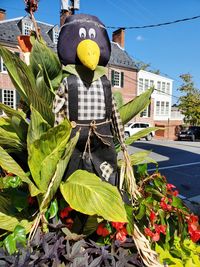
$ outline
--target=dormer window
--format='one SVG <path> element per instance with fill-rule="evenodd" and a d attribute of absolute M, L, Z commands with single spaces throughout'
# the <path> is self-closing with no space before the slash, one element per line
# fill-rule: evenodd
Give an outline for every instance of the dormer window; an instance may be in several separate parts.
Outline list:
<path fill-rule="evenodd" d="M 55 28 L 53 30 L 53 43 L 57 44 L 58 40 L 59 32 L 59 30 Z"/>
<path fill-rule="evenodd" d="M 31 21 L 25 20 L 23 21 L 22 22 L 22 34 L 25 35 L 30 35 L 31 30 L 33 29 L 33 25 Z"/>

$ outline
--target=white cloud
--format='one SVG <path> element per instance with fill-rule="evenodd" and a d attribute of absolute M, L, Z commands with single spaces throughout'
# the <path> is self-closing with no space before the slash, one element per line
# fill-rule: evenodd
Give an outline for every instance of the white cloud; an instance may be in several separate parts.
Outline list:
<path fill-rule="evenodd" d="M 144 39 L 144 37 L 140 35 L 139 34 L 136 38 L 137 41 L 143 41 Z"/>

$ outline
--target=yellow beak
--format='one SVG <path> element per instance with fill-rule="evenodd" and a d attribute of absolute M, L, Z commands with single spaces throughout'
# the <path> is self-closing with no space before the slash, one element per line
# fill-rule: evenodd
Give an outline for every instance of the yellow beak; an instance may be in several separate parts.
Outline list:
<path fill-rule="evenodd" d="M 100 49 L 96 42 L 93 41 L 89 39 L 87 39 L 80 42 L 77 48 L 77 55 L 82 64 L 88 68 L 92 70 L 95 70 L 98 64 L 100 56 Z"/>

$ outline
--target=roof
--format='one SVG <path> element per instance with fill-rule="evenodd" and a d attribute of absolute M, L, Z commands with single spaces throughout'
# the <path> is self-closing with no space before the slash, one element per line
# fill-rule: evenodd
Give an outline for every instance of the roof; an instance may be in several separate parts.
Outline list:
<path fill-rule="evenodd" d="M 0 42 L 6 43 L 9 44 L 18 44 L 17 40 L 17 36 L 21 35 L 22 34 L 20 24 L 23 19 L 29 19 L 28 15 L 24 17 L 21 17 L 13 19 L 8 20 L 0 21 Z M 54 25 L 48 24 L 41 22 L 37 22 L 39 29 L 40 27 L 41 34 L 49 47 L 54 48 L 52 49 L 56 50 L 56 44 L 53 43 L 53 41 L 48 33 L 56 26 Z"/>
<path fill-rule="evenodd" d="M 21 35 L 22 34 L 20 24 L 23 19 L 26 20 L 30 20 L 29 16 L 24 16 L 26 17 L 20 17 L 12 19 L 0 21 L 0 43 L 12 44 L 16 45 L 18 44 L 17 40 L 17 36 Z M 117 43 L 111 42 L 111 56 L 109 61 L 109 65 L 125 68 L 132 69 L 137 69 L 133 60 L 124 49 L 121 48 Z M 40 28 L 41 34 L 49 47 L 50 47 L 55 51 L 57 50 L 56 45 L 53 41 L 52 38 L 51 30 L 56 26 L 54 25 L 48 24 L 43 22 L 37 21 L 38 27 Z"/>
<path fill-rule="evenodd" d="M 114 65 L 120 67 L 132 69 L 137 69 L 135 65 L 135 64 L 134 60 L 130 57 L 126 51 L 119 46 L 120 45 L 114 42 L 111 42 L 111 56 L 109 62 L 110 65 Z"/>

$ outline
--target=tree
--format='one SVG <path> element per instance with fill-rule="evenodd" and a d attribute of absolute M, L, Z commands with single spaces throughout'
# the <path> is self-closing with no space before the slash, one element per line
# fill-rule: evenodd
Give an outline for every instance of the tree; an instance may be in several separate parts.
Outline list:
<path fill-rule="evenodd" d="M 188 73 L 189 74 L 184 74 L 180 75 L 180 77 L 183 81 L 183 83 L 180 88 L 177 89 L 185 95 L 180 96 L 179 99 L 179 104 L 178 106 L 179 108 L 185 116 L 184 121 L 189 124 L 194 125 L 200 125 L 200 90 L 196 88 L 193 81 L 193 77 Z"/>

